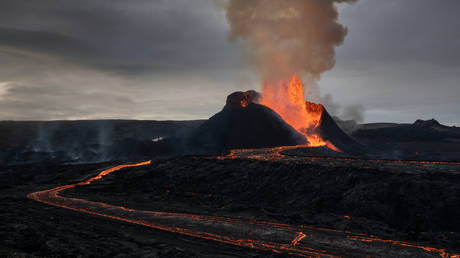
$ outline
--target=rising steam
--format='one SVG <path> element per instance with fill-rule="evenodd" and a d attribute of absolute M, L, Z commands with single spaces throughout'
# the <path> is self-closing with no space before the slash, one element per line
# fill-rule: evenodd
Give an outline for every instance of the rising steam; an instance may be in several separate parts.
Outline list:
<path fill-rule="evenodd" d="M 347 33 L 347 29 L 337 22 L 338 14 L 335 4 L 345 2 L 351 3 L 357 0 L 229 0 L 226 9 L 226 15 L 231 27 L 231 39 L 241 38 L 248 46 L 248 53 L 245 55 L 260 73 L 263 80 L 275 82 L 289 78 L 295 73 L 302 77 L 306 75 L 315 80 L 319 79 L 320 75 L 334 66 L 335 62 L 335 47 L 342 44 Z"/>
<path fill-rule="evenodd" d="M 356 105 L 352 105 L 345 107 L 345 108 L 341 116 L 342 119 L 347 120 L 352 120 L 358 123 L 363 122 L 364 118 L 364 108 L 362 105 L 358 104 Z"/>

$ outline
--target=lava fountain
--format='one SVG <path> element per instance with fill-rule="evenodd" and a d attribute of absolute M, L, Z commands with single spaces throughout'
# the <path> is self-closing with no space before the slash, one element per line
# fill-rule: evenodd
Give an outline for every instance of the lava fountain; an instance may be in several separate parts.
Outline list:
<path fill-rule="evenodd" d="M 295 73 L 289 81 L 280 81 L 276 84 L 267 82 L 263 84 L 261 104 L 271 108 L 275 111 L 289 124 L 299 132 L 303 134 L 307 139 L 310 147 L 326 146 L 336 151 L 340 150 L 328 141 L 322 138 L 320 134 L 316 130 L 320 124 L 323 111 L 322 105 L 309 102 L 305 100 L 305 87 Z"/>

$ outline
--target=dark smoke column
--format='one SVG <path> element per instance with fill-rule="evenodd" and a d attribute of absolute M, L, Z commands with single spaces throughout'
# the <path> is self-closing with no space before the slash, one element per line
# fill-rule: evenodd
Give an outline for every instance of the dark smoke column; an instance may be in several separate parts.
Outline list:
<path fill-rule="evenodd" d="M 247 51 L 245 55 L 260 74 L 263 80 L 274 82 L 281 80 L 286 80 L 296 73 L 300 76 L 306 75 L 315 80 L 319 79 L 320 75 L 334 66 L 335 62 L 335 47 L 342 44 L 347 33 L 347 29 L 337 22 L 338 12 L 335 4 L 345 2 L 352 3 L 357 0 L 229 0 L 226 9 L 227 18 L 231 27 L 231 39 L 241 38 L 247 45 Z"/>

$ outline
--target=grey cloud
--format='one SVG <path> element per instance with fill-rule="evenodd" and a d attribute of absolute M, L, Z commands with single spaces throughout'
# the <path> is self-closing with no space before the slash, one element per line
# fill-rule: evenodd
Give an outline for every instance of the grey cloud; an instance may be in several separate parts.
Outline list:
<path fill-rule="evenodd" d="M 460 9 L 460 1 L 454 0 L 445 0 L 441 1 L 431 0 L 387 0 L 383 1 L 371 0 L 360 1 L 352 8 L 345 6 L 342 12 L 341 20 L 350 30 L 344 46 L 339 51 L 339 56 L 348 59 L 369 59 L 378 62 L 425 62 L 444 65 L 460 65 L 460 52 L 458 48 L 460 41 L 460 20 L 457 13 Z"/>
<path fill-rule="evenodd" d="M 0 83 L 14 83 L 0 97 L 0 119 L 66 119 L 99 118 L 188 119 L 208 117 L 220 108 L 228 91 L 232 91 L 232 83 L 241 69 L 236 48 L 227 41 L 227 25 L 223 13 L 212 0 L 194 0 L 158 1 L 142 0 L 131 1 L 111 0 L 92 1 L 88 0 L 76 1 L 43 0 L 39 1 L 0 1 Z M 221 103 L 214 100 L 224 98 Z"/>
<path fill-rule="evenodd" d="M 184 119 L 207 118 L 221 108 L 227 94 L 235 90 L 260 89 L 257 79 L 242 62 L 238 44 L 228 42 L 229 27 L 222 9 L 217 8 L 214 0 L 97 0 L 64 1 L 60 0 L 0 0 L 0 83 L 13 82 L 12 86 L 0 96 L 0 119 L 146 118 L 155 119 Z M 352 5 L 340 5 L 338 21 L 349 29 L 343 45 L 337 48 L 336 65 L 333 70 L 324 74 L 319 84 L 322 94 L 329 94 L 340 107 L 361 104 L 366 108 L 365 121 L 388 121 L 411 122 L 418 118 L 436 118 L 445 123 L 460 123 L 460 87 L 459 83 L 460 65 L 460 20 L 458 16 L 460 0 L 361 0 Z M 337 114 L 341 113 L 336 106 L 332 106 Z"/>
<path fill-rule="evenodd" d="M 134 74 L 178 67 L 185 69 L 228 67 L 234 66 L 236 60 L 227 48 L 228 44 L 223 20 L 218 15 L 219 11 L 212 1 L 201 0 L 193 1 L 88 1 L 46 1 L 0 1 L 0 44 L 54 55 L 72 62 L 97 68 L 128 74 Z"/>
<path fill-rule="evenodd" d="M 460 52 L 457 48 L 460 44 L 460 19 L 458 19 L 459 1 L 453 0 L 438 1 L 434 0 L 387 0 L 383 1 L 373 0 L 362 0 L 351 6 L 343 5 L 340 9 L 340 22 L 348 27 L 348 35 L 343 45 L 337 49 L 337 60 L 336 67 L 325 75 L 320 83 L 322 91 L 332 94 L 340 106 L 362 104 L 366 110 L 366 122 L 386 121 L 411 122 L 419 118 L 438 118 L 441 122 L 449 124 L 460 123 L 458 98 L 460 98 L 459 72 L 460 64 Z"/>
<path fill-rule="evenodd" d="M 5 46 L 33 52 L 37 51 L 38 52 L 60 56 L 62 53 L 66 53 L 67 56 L 73 59 L 77 59 L 81 58 L 90 59 L 92 55 L 97 53 L 83 42 L 72 37 L 55 33 L 46 32 L 6 28 L 0 27 L 0 46 Z"/>
<path fill-rule="evenodd" d="M 134 104 L 134 101 L 125 96 L 120 96 L 115 93 L 87 93 L 79 91 L 55 86 L 39 85 L 28 85 L 16 84 L 9 87 L 6 93 L 2 95 L 0 103 L 0 110 L 10 112 L 0 112 L 4 117 L 4 119 L 25 119 L 29 120 L 42 119 L 66 119 L 70 117 L 83 117 L 86 115 L 91 115 L 92 112 L 99 112 L 104 111 L 104 105 L 95 105 L 91 103 L 105 103 L 116 102 L 119 109 Z M 85 106 L 91 106 L 95 109 L 89 110 Z"/>

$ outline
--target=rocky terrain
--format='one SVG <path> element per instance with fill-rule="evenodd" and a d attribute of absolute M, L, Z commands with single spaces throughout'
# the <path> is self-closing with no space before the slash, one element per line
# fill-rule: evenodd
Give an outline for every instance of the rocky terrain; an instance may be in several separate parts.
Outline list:
<path fill-rule="evenodd" d="M 0 121 L 0 165 L 10 165 L 43 162 L 48 163 L 52 162 L 57 163 L 69 162 L 78 163 L 98 162 L 141 158 L 160 153 L 172 153 L 179 147 L 176 142 L 171 143 L 171 139 L 186 135 L 203 123 L 203 120 L 187 121 L 110 120 L 78 120 L 76 121 Z"/>
<path fill-rule="evenodd" d="M 335 127 L 325 126 L 326 135 L 365 146 L 364 152 L 335 151 L 325 148 L 286 147 L 227 151 L 231 143 L 240 140 L 239 147 L 254 135 L 262 136 L 249 145 L 257 143 L 278 134 L 286 135 L 285 141 L 292 141 L 291 135 L 282 130 L 290 128 L 273 118 L 273 114 L 249 102 L 244 105 L 245 114 L 241 116 L 241 108 L 224 109 L 215 119 L 204 121 L 175 122 L 169 121 L 72 121 L 50 122 L 1 122 L 0 187 L 0 256 L 13 257 L 276 257 L 295 255 L 289 252 L 282 254 L 268 250 L 258 250 L 164 231 L 42 204 L 26 198 L 26 194 L 83 181 L 116 164 L 152 159 L 151 165 L 121 170 L 92 183 L 62 192 L 64 196 L 126 207 L 130 209 L 221 216 L 251 221 L 266 221 L 310 228 L 310 241 L 301 244 L 327 239 L 331 244 L 319 245 L 325 252 L 343 256 L 359 256 L 384 257 L 389 251 L 394 252 L 393 257 L 437 257 L 460 253 L 460 162 L 460 132 L 458 128 L 441 125 L 434 120 L 417 121 L 413 124 L 355 125 L 350 137 Z M 212 151 L 223 155 L 195 156 L 189 149 L 194 140 L 206 142 L 210 132 L 222 133 L 210 142 L 224 143 Z M 322 229 L 366 235 L 373 238 L 346 246 L 346 252 L 332 243 L 349 243 L 356 235 L 330 235 Z M 242 130 L 221 131 L 235 112 L 237 121 L 247 115 L 246 123 L 235 124 Z M 264 121 L 261 127 L 251 125 L 252 113 L 265 114 L 261 119 L 257 114 L 256 121 Z M 275 139 L 266 146 L 284 145 Z M 397 245 L 403 241 L 419 246 Z M 190 142 L 182 135 L 195 135 Z M 380 244 L 370 243 L 381 238 Z M 250 133 L 239 140 L 243 132 Z"/>
<path fill-rule="evenodd" d="M 237 92 L 230 94 L 227 98 L 226 104 L 223 109 L 198 127 L 187 141 L 190 149 L 194 149 L 191 153 L 202 153 L 213 154 L 220 153 L 237 148 L 256 148 L 282 146 L 298 145 L 307 143 L 306 138 L 283 120 L 278 114 L 271 109 L 263 105 L 256 103 L 260 95 L 254 91 L 247 91 L 245 92 Z"/>
<path fill-rule="evenodd" d="M 338 160 L 302 160 L 302 162 L 267 162 L 255 160 L 222 160 L 190 157 L 156 161 L 146 168 L 138 168 L 128 174 L 122 172 L 107 176 L 104 180 L 68 191 L 101 200 L 107 195 L 111 200 L 116 194 L 118 200 L 129 204 L 133 203 L 151 205 L 157 202 L 170 203 L 168 210 L 176 205 L 183 206 L 188 210 L 194 209 L 211 212 L 220 211 L 236 211 L 243 212 L 258 211 L 266 218 L 283 218 L 284 222 L 311 224 L 313 219 L 328 214 L 346 215 L 374 220 L 378 224 L 397 231 L 416 234 L 424 232 L 460 231 L 460 225 L 457 219 L 460 215 L 460 171 L 459 165 L 443 165 L 405 164 L 388 168 L 378 163 L 369 161 L 346 161 L 357 165 L 346 166 Z"/>
<path fill-rule="evenodd" d="M 128 207 L 133 209 L 175 212 L 264 220 L 295 225 L 303 225 L 362 233 L 396 241 L 406 241 L 445 250 L 449 253 L 459 253 L 460 227 L 458 223 L 460 194 L 460 165 L 452 163 L 405 163 L 337 158 L 299 157 L 293 154 L 270 161 L 224 156 L 159 158 L 152 161 L 151 165 L 119 171 L 91 184 L 64 191 L 62 195 Z M 136 225 L 45 205 L 26 198 L 27 193 L 81 181 L 112 165 L 110 163 L 86 165 L 26 165 L 1 168 L 1 231 L 0 251 L 8 255 L 18 255 L 82 257 L 125 257 L 257 257 L 280 256 L 275 253 L 234 246 L 151 229 Z M 419 251 L 420 256 L 439 257 L 437 253 Z M 364 254 L 379 250 L 372 247 L 359 251 Z"/>
<path fill-rule="evenodd" d="M 105 163 L 87 165 L 73 165 L 39 164 L 4 167 L 0 169 L 0 227 L 0 257 L 165 257 L 268 257 L 270 253 L 216 243 L 156 230 L 152 230 L 138 225 L 115 221 L 101 217 L 82 214 L 77 212 L 42 204 L 26 198 L 27 193 L 54 187 L 72 182 L 76 182 L 115 164 Z"/>
<path fill-rule="evenodd" d="M 411 124 L 368 124 L 362 125 L 350 135 L 363 144 L 375 150 L 378 156 L 383 158 L 394 159 L 429 160 L 460 161 L 460 128 L 453 126 L 446 126 L 433 119 L 429 120 L 418 120 Z"/>

